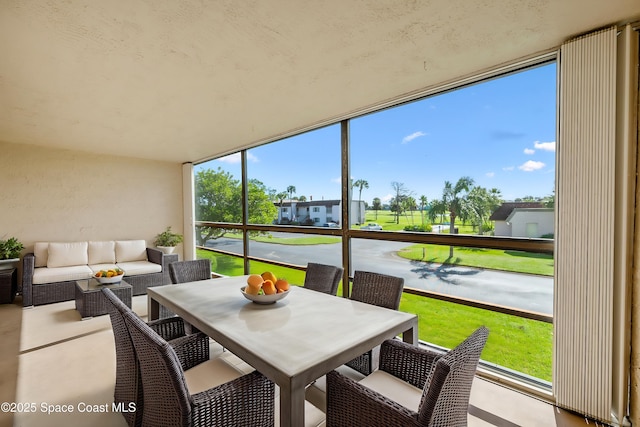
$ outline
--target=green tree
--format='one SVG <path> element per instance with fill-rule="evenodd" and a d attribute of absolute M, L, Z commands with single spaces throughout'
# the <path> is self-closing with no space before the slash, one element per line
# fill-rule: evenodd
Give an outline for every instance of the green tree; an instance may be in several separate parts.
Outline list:
<path fill-rule="evenodd" d="M 217 170 L 205 169 L 197 172 L 195 178 L 195 214 L 198 221 L 237 223 L 242 221 L 242 205 L 241 200 L 242 194 L 241 183 L 229 173 L 219 168 Z M 268 195 L 268 190 L 259 180 L 249 180 L 248 185 L 249 221 L 253 223 L 270 223 L 276 214 L 276 209 Z M 203 226 L 196 235 L 199 245 L 204 245 L 207 240 L 220 238 L 233 229 L 216 228 Z"/>
<path fill-rule="evenodd" d="M 428 203 L 428 200 L 426 196 L 425 195 L 421 195 L 419 199 L 420 203 L 421 223 L 422 226 L 426 225 L 425 224 L 424 219 L 424 210 Z"/>
<path fill-rule="evenodd" d="M 286 191 L 288 194 L 290 201 L 293 197 L 293 193 L 294 195 L 296 192 L 296 187 L 292 185 L 291 185 L 287 187 Z"/>
<path fill-rule="evenodd" d="M 406 218 L 407 216 L 407 211 L 409 211 L 411 215 L 411 225 L 415 224 L 414 223 L 413 218 L 413 213 L 416 208 L 417 208 L 417 204 L 416 200 L 412 197 L 410 196 L 406 196 L 408 197 L 405 197 L 402 203 L 403 203 L 403 207 L 405 214 Z"/>
<path fill-rule="evenodd" d="M 369 188 L 369 184 L 366 180 L 360 179 L 359 179 L 352 183 L 353 187 L 355 187 L 359 188 L 358 209 L 358 223 L 364 222 L 364 218 L 362 217 L 361 206 L 361 194 L 364 188 L 368 189 Z"/>
<path fill-rule="evenodd" d="M 380 198 L 377 198 L 377 197 L 373 199 L 372 208 L 375 212 L 375 218 L 377 221 L 378 211 L 382 209 L 382 204 Z"/>
<path fill-rule="evenodd" d="M 467 196 L 474 183 L 472 178 L 466 176 L 460 178 L 454 186 L 450 181 L 445 181 L 442 198 L 442 200 L 445 210 L 449 212 L 450 228 L 450 235 L 455 233 L 455 219 L 464 212 L 468 201 Z M 450 257 L 453 258 L 453 246 L 450 246 Z"/>
<path fill-rule="evenodd" d="M 392 182 L 391 185 L 392 189 L 394 190 L 395 196 L 390 202 L 390 210 L 396 213 L 396 224 L 399 224 L 399 219 L 404 210 L 403 200 L 410 195 L 409 190 L 405 187 L 404 183 L 396 182 Z"/>
<path fill-rule="evenodd" d="M 477 186 L 472 188 L 467 195 L 467 202 L 465 208 L 464 216 L 471 221 L 474 228 L 477 228 L 478 234 L 482 234 L 485 228 L 489 228 L 489 218 L 494 211 L 501 205 L 502 201 L 501 194 L 499 190 L 495 188 L 488 190 L 486 188 Z"/>
<path fill-rule="evenodd" d="M 282 221 L 282 214 L 283 202 L 286 197 L 287 197 L 287 193 L 285 192 L 280 192 L 275 195 L 276 199 L 279 203 L 280 208 L 278 214 L 278 223 L 279 225 Z"/>

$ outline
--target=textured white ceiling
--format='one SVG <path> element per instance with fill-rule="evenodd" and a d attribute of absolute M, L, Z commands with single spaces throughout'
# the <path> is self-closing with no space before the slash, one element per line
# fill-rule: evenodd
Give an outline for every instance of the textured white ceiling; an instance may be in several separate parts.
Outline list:
<path fill-rule="evenodd" d="M 255 144 L 271 137 L 345 115 L 398 96 L 555 47 L 567 39 L 602 26 L 630 21 L 640 17 L 640 0 L 422 0 L 418 1 L 340 0 L 310 1 L 290 0 L 256 1 L 132 0 L 86 1 L 4 0 L 0 4 L 0 141 L 178 162 L 195 161 Z"/>

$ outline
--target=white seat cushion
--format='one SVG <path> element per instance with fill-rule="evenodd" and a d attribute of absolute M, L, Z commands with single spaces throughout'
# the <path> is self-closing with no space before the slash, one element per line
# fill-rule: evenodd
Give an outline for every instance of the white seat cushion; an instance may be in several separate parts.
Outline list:
<path fill-rule="evenodd" d="M 40 284 L 76 280 L 86 279 L 90 278 L 93 274 L 92 270 L 86 265 L 81 265 L 79 266 L 74 266 L 51 268 L 47 268 L 43 267 L 34 269 L 33 280 L 33 284 Z"/>
<path fill-rule="evenodd" d="M 116 260 L 115 255 L 115 241 L 88 241 L 88 264 L 115 264 Z"/>
<path fill-rule="evenodd" d="M 105 270 L 114 269 L 117 267 L 115 263 L 107 263 L 103 264 L 93 264 L 89 265 L 89 268 L 95 273 L 101 270 Z"/>
<path fill-rule="evenodd" d="M 48 248 L 49 242 L 36 242 L 34 245 L 35 267 L 46 267 L 48 258 Z"/>
<path fill-rule="evenodd" d="M 218 358 L 214 358 L 189 369 L 184 372 L 188 390 L 190 394 L 195 394 L 225 383 L 240 377 L 244 374 L 223 360 Z"/>
<path fill-rule="evenodd" d="M 117 263 L 136 261 L 147 261 L 146 243 L 145 240 L 129 240 L 125 241 L 115 241 L 115 254 Z"/>
<path fill-rule="evenodd" d="M 148 261 L 135 261 L 133 262 L 129 262 L 117 263 L 117 266 L 125 271 L 125 276 L 131 276 L 145 274 L 153 273 L 157 273 L 162 271 L 162 266 Z"/>
<path fill-rule="evenodd" d="M 84 265 L 88 265 L 88 255 L 87 250 L 88 246 L 87 242 L 50 242 L 48 246 L 48 254 L 47 267 L 52 268 Z"/>
<path fill-rule="evenodd" d="M 321 410 L 326 412 L 326 376 L 323 375 L 306 388 L 306 399 Z M 356 381 L 359 381 L 364 378 L 363 374 L 345 365 L 342 365 L 335 369 L 338 372 Z"/>
<path fill-rule="evenodd" d="M 422 395 L 423 390 L 413 386 L 390 374 L 380 370 L 378 370 L 358 382 L 371 389 L 411 410 L 417 412 Z"/>

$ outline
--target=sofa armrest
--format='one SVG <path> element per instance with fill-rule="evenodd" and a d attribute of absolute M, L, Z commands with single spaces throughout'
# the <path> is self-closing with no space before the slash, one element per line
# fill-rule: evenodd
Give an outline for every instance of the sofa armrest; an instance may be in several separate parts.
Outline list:
<path fill-rule="evenodd" d="M 147 257 L 148 261 L 153 263 L 162 265 L 163 257 L 164 253 L 159 250 L 152 248 L 148 248 L 146 249 L 147 253 Z"/>
<path fill-rule="evenodd" d="M 34 253 L 28 253 L 23 257 L 22 280 L 22 288 L 23 306 L 26 307 L 33 305 L 32 298 L 33 293 L 32 292 L 33 278 L 35 266 L 35 257 Z"/>

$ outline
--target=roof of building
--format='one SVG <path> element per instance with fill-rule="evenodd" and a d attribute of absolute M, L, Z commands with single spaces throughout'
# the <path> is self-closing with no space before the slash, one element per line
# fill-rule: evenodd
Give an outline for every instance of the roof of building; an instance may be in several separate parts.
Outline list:
<path fill-rule="evenodd" d="M 338 205 L 340 204 L 340 200 L 319 200 L 305 201 L 303 202 L 295 200 L 284 200 L 282 203 L 282 207 L 289 207 L 292 205 L 292 201 L 296 203 L 296 207 L 303 207 L 322 206 L 326 206 L 328 207 Z M 281 202 L 277 201 L 273 203 L 276 207 L 280 207 L 280 203 Z"/>
<path fill-rule="evenodd" d="M 514 209 L 529 208 L 544 208 L 545 206 L 540 202 L 505 202 L 490 216 L 489 220 L 494 221 L 505 221 L 513 211 Z"/>

